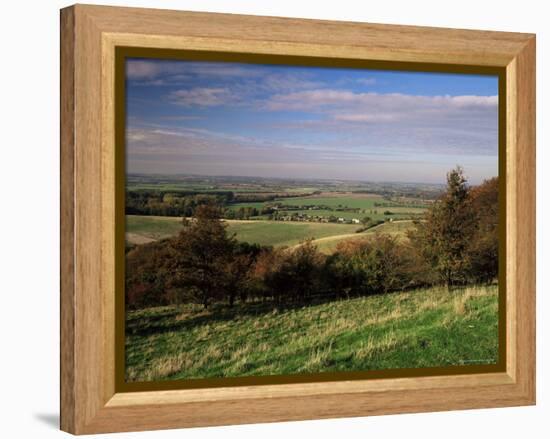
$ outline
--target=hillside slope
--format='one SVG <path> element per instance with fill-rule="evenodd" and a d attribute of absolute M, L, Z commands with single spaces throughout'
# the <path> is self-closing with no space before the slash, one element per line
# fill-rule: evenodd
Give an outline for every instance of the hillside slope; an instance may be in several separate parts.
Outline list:
<path fill-rule="evenodd" d="M 191 305 L 147 309 L 128 313 L 126 346 L 127 352 L 127 380 L 133 381 L 282 374 L 311 373 L 344 370 L 371 370 L 468 364 L 490 364 L 496 362 L 498 347 L 498 287 L 494 285 L 458 289 L 452 292 L 436 288 L 331 302 L 305 307 L 274 309 L 259 304 L 203 310 L 200 306 Z"/>

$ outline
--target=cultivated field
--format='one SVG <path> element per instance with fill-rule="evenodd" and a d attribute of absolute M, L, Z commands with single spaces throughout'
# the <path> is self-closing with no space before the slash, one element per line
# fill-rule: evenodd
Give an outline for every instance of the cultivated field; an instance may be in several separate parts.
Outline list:
<path fill-rule="evenodd" d="M 329 254 L 333 253 L 336 249 L 339 243 L 350 240 L 356 241 L 359 240 L 366 240 L 372 238 L 377 233 L 383 233 L 395 237 L 401 240 L 406 239 L 406 233 L 414 227 L 414 222 L 411 220 L 398 220 L 391 222 L 386 222 L 368 229 L 364 232 L 358 234 L 340 235 L 332 236 L 316 239 L 313 242 L 322 253 Z"/>
<path fill-rule="evenodd" d="M 312 238 L 321 251 L 328 253 L 332 252 L 340 241 L 348 239 L 365 239 L 377 232 L 383 232 L 392 235 L 405 236 L 405 232 L 413 226 L 413 222 L 408 220 L 389 222 L 373 227 L 362 233 L 355 233 L 361 226 L 355 225 L 326 223 L 255 220 L 225 220 L 228 226 L 228 233 L 236 233 L 236 240 L 272 246 L 294 246 L 306 239 Z M 181 218 L 172 217 L 126 215 L 126 222 L 127 231 L 126 240 L 131 244 L 141 244 L 173 236 L 177 234 L 182 228 Z"/>
<path fill-rule="evenodd" d="M 437 288 L 338 301 L 303 307 L 273 308 L 258 304 L 236 305 L 233 309 L 218 304 L 207 310 L 192 304 L 132 311 L 127 314 L 126 344 L 127 380 L 140 381 L 195 378 L 309 373 L 348 370 L 372 370 L 470 364 L 491 364 L 496 362 L 498 347 L 498 286 L 469 287 L 450 291 Z"/>
<path fill-rule="evenodd" d="M 228 221 L 228 233 L 236 233 L 236 239 L 241 241 L 277 247 L 284 246 L 290 246 L 298 244 L 305 239 L 314 238 L 312 239 L 342 235 L 353 234 L 360 227 L 356 225 L 313 223 L 289 222 L 276 221 Z"/>
<path fill-rule="evenodd" d="M 327 223 L 311 223 L 253 220 L 225 220 L 229 233 L 235 233 L 238 240 L 265 245 L 279 246 L 288 245 L 294 245 L 307 238 L 317 238 L 354 233 L 360 225 L 333 224 Z M 131 243 L 139 244 L 165 238 L 176 235 L 182 228 L 181 218 L 174 217 L 140 216 L 128 215 L 126 219 L 127 231 L 127 240 Z"/>
<path fill-rule="evenodd" d="M 390 218 L 399 219 L 417 217 L 425 212 L 426 206 L 421 204 L 415 205 L 401 201 L 393 203 L 376 194 L 332 193 L 302 197 L 282 198 L 268 202 L 250 202 L 238 203 L 228 206 L 228 210 L 237 210 L 241 208 L 254 208 L 259 210 L 275 203 L 282 203 L 286 208 L 279 208 L 279 214 L 298 214 L 325 217 L 333 216 L 347 220 L 360 219 L 367 216 L 374 220 L 382 220 Z M 301 209 L 289 208 L 295 206 Z M 356 209 L 351 211 L 345 209 Z"/>
<path fill-rule="evenodd" d="M 421 219 L 423 214 L 433 201 L 434 194 L 441 190 L 438 186 L 431 187 L 353 182 L 325 181 L 301 181 L 270 179 L 255 177 L 221 177 L 130 175 L 127 190 L 126 242 L 133 245 L 139 245 L 176 235 L 182 228 L 181 216 L 193 216 L 194 209 L 208 197 L 223 206 L 228 232 L 234 234 L 239 241 L 271 246 L 294 246 L 307 239 L 314 239 L 322 252 L 331 253 L 342 240 L 359 238 L 358 230 L 368 228 L 366 235 L 376 230 L 405 236 L 405 229 L 412 227 L 412 219 Z M 403 224 L 399 230 L 390 225 L 390 221 Z M 380 226 L 375 225 L 382 220 L 387 223 Z"/>

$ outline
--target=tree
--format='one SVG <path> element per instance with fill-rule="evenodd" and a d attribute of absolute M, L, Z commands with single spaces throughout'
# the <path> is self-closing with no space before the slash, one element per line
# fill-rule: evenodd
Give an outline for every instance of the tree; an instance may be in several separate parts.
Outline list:
<path fill-rule="evenodd" d="M 236 298 L 239 297 L 242 303 L 244 303 L 253 289 L 253 281 L 251 271 L 252 267 L 262 250 L 261 246 L 257 244 L 250 244 L 246 242 L 239 242 L 234 246 L 232 255 L 225 268 L 227 276 L 227 285 L 226 290 L 229 307 L 233 306 Z"/>
<path fill-rule="evenodd" d="M 377 233 L 367 240 L 345 241 L 338 244 L 336 252 L 327 259 L 325 273 L 332 288 L 348 297 L 352 295 L 364 295 L 386 293 L 390 291 L 400 290 L 418 285 L 420 271 L 422 266 L 418 264 L 410 250 L 395 237 L 381 233 Z"/>
<path fill-rule="evenodd" d="M 491 282 L 498 274 L 498 231 L 499 227 L 498 216 L 499 207 L 498 200 L 498 179 L 496 177 L 485 181 L 480 185 L 475 187 L 470 191 L 471 201 L 471 206 L 473 213 L 476 217 L 476 228 L 474 236 L 470 241 L 468 251 L 470 255 L 471 264 L 470 271 L 471 277 L 474 282 Z"/>
<path fill-rule="evenodd" d="M 371 221 L 371 217 L 370 216 L 366 216 L 361 219 L 361 222 L 363 226 L 367 226 Z"/>
<path fill-rule="evenodd" d="M 260 257 L 256 266 L 256 272 L 263 274 L 263 282 L 269 292 L 276 302 L 287 301 L 305 301 L 320 290 L 321 276 L 324 261 L 324 257 L 310 239 L 303 242 L 293 250 L 285 249 L 266 252 Z"/>
<path fill-rule="evenodd" d="M 166 262 L 170 257 L 168 249 L 167 241 L 158 241 L 137 246 L 126 253 L 125 286 L 125 299 L 127 308 L 136 309 L 151 306 L 167 305 L 170 300 L 169 296 L 170 294 L 166 287 L 167 283 Z"/>
<path fill-rule="evenodd" d="M 198 207 L 195 212 L 195 217 L 190 226 L 184 228 L 176 238 L 171 241 L 171 257 L 169 261 L 169 271 L 171 275 L 171 286 L 183 289 L 187 294 L 207 308 L 210 302 L 215 299 L 221 299 L 225 294 L 229 282 L 227 267 L 230 263 L 232 255 L 236 242 L 233 236 L 228 236 L 225 225 L 220 220 L 221 211 L 218 207 L 206 204 Z"/>
<path fill-rule="evenodd" d="M 470 189 L 461 167 L 456 167 L 447 174 L 447 186 L 446 191 L 439 200 L 434 203 L 425 216 L 425 221 L 416 223 L 416 230 L 409 235 L 412 242 L 436 271 L 441 279 L 449 289 L 452 285 L 466 282 L 471 265 L 471 255 L 469 251 L 470 242 L 475 232 L 476 220 L 471 204 Z"/>
<path fill-rule="evenodd" d="M 271 297 L 271 291 L 267 286 L 265 280 L 271 274 L 282 259 L 280 250 L 274 250 L 270 248 L 262 248 L 260 252 L 255 259 L 255 260 L 249 271 L 249 288 L 255 297 L 261 298 L 265 300 Z"/>

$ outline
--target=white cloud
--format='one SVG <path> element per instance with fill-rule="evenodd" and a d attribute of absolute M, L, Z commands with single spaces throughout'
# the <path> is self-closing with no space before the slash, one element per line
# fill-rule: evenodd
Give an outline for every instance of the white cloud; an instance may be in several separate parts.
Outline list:
<path fill-rule="evenodd" d="M 379 114 L 336 114 L 333 116 L 334 120 L 352 122 L 391 122 L 397 119 L 394 114 L 381 113 Z"/>
<path fill-rule="evenodd" d="M 341 145 L 325 146 L 274 143 L 267 145 L 255 138 L 236 138 L 206 130 L 188 129 L 182 130 L 129 128 L 127 136 L 128 172 L 169 173 L 178 173 L 212 175 L 228 175 L 301 178 L 340 178 L 361 180 L 422 181 L 441 182 L 445 171 L 460 162 L 466 167 L 470 176 L 475 180 L 488 177 L 488 170 L 496 170 L 496 162 L 493 157 L 452 155 L 426 156 L 414 150 L 410 151 L 384 147 L 373 147 L 347 148 Z"/>
<path fill-rule="evenodd" d="M 156 62 L 145 61 L 139 60 L 128 60 L 126 63 L 126 74 L 127 78 L 134 80 L 145 79 L 152 79 L 159 75 L 163 70 L 163 64 Z"/>
<path fill-rule="evenodd" d="M 460 107 L 476 107 L 480 108 L 487 107 L 496 107 L 498 104 L 498 96 L 484 96 L 466 95 L 461 96 L 451 96 L 437 97 L 441 99 L 451 102 L 453 106 Z"/>
<path fill-rule="evenodd" d="M 359 93 L 347 90 L 325 89 L 318 89 L 275 95 L 263 104 L 263 109 L 269 111 L 304 111 L 316 116 L 315 118 L 287 123 L 287 128 L 293 130 L 302 136 L 326 133 L 341 144 L 347 143 L 356 145 L 366 142 L 371 145 L 387 145 L 393 148 L 416 149 L 420 152 L 438 151 L 448 154 L 460 152 L 473 154 L 496 155 L 498 148 L 498 97 L 465 95 L 461 96 L 419 96 L 394 93 L 385 94 L 373 93 Z"/>
<path fill-rule="evenodd" d="M 267 111 L 302 111 L 310 114 L 310 118 L 276 123 L 278 129 L 284 129 L 303 138 L 317 138 L 322 134 L 327 140 L 324 144 L 385 147 L 390 151 L 407 151 L 419 154 L 470 154 L 496 157 L 498 149 L 498 96 L 459 95 L 419 96 L 394 93 L 364 93 L 335 89 L 317 89 L 276 95 L 264 102 L 262 108 Z"/>
<path fill-rule="evenodd" d="M 159 120 L 168 121 L 186 121 L 199 120 L 204 119 L 204 117 L 195 115 L 176 115 L 172 116 L 159 116 L 158 118 Z"/>
<path fill-rule="evenodd" d="M 362 85 L 371 86 L 371 85 L 375 85 L 377 82 L 378 81 L 374 78 L 371 78 L 368 77 L 364 78 L 360 78 L 356 79 L 356 82 Z"/>
<path fill-rule="evenodd" d="M 303 72 L 293 72 L 277 71 L 275 72 L 271 72 L 263 76 L 261 79 L 254 81 L 254 83 L 247 83 L 246 86 L 250 88 L 252 86 L 257 90 L 274 93 L 291 92 L 299 90 L 305 90 L 322 87 L 326 85 L 325 83 L 312 78 L 310 74 Z"/>
<path fill-rule="evenodd" d="M 235 102 L 239 98 L 226 88 L 204 87 L 197 87 L 197 88 L 177 90 L 169 94 L 169 100 L 174 103 L 185 106 L 193 106 L 193 105 L 206 107 L 223 105 L 231 102 Z"/>
<path fill-rule="evenodd" d="M 171 87 L 156 91 L 158 100 L 146 103 L 166 105 L 166 110 L 155 116 L 156 126 L 149 120 L 132 120 L 131 127 L 142 126 L 148 129 L 129 129 L 127 134 L 129 169 L 134 171 L 199 173 L 225 175 L 308 176 L 299 174 L 301 169 L 312 177 L 348 176 L 352 178 L 373 179 L 375 174 L 384 179 L 400 177 L 409 180 L 423 180 L 421 170 L 435 169 L 447 169 L 459 163 L 473 167 L 477 161 L 482 171 L 496 167 L 498 146 L 498 97 L 467 95 L 418 96 L 400 93 L 380 93 L 356 91 L 358 84 L 368 86 L 376 84 L 376 79 L 368 77 L 346 76 L 331 83 L 316 80 L 321 77 L 307 70 L 263 69 L 259 66 L 217 63 L 132 60 L 127 63 L 128 78 L 138 85 Z M 220 111 L 210 112 L 209 107 L 230 106 L 246 114 L 264 111 L 260 117 L 244 117 L 230 126 L 219 123 L 209 125 L 209 118 L 220 118 Z M 208 131 L 204 126 L 224 126 L 227 133 Z M 192 124 L 194 119 L 205 119 L 199 124 Z M 406 174 L 417 172 L 419 179 Z M 284 114 L 293 111 L 304 114 Z"/>
<path fill-rule="evenodd" d="M 357 98 L 360 98 L 362 94 L 356 94 L 351 91 L 341 90 L 320 89 L 316 90 L 302 91 L 283 94 L 277 94 L 272 96 L 265 104 L 265 108 L 269 110 L 283 111 L 288 110 L 315 111 L 319 111 L 322 107 L 348 104 L 353 102 L 357 102 Z"/>
<path fill-rule="evenodd" d="M 496 108 L 498 101 L 498 96 L 421 96 L 396 93 L 381 94 L 372 92 L 366 93 L 357 93 L 349 90 L 327 89 L 318 89 L 273 95 L 265 104 L 265 109 L 279 111 L 291 110 L 310 111 L 321 111 L 329 109 L 346 109 L 361 110 L 369 112 L 378 112 L 385 109 L 394 113 L 403 113 L 408 111 L 437 110 L 447 110 L 455 108 Z"/>
<path fill-rule="evenodd" d="M 146 80 L 145 85 L 167 85 L 185 81 L 197 76 L 208 77 L 216 77 L 225 78 L 230 77 L 249 78 L 261 76 L 261 72 L 255 69 L 249 68 L 245 66 L 231 64 L 204 62 L 181 61 L 144 60 L 140 59 L 129 59 L 126 63 L 126 74 L 128 79 L 133 80 Z"/>

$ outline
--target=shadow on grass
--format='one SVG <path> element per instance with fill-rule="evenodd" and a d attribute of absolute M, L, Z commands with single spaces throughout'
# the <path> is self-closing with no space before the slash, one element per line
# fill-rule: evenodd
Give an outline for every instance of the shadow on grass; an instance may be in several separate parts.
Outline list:
<path fill-rule="evenodd" d="M 264 316 L 274 312 L 283 313 L 294 310 L 334 302 L 341 302 L 361 297 L 382 296 L 388 294 L 380 292 L 362 295 L 355 295 L 347 297 L 330 293 L 311 297 L 306 300 L 298 300 L 294 302 L 278 303 L 274 301 L 239 303 L 231 307 L 227 304 L 217 303 L 211 305 L 206 309 L 197 308 L 193 310 L 186 309 L 184 305 L 179 308 L 177 306 L 161 309 L 153 313 L 128 315 L 126 319 L 126 335 L 145 336 L 192 329 L 204 325 L 232 321 L 239 318 Z M 454 287 L 455 292 L 469 286 Z M 185 313 L 190 314 L 178 320 L 178 316 Z M 407 292 L 407 288 L 399 292 Z M 409 290 L 414 291 L 416 287 Z"/>
<path fill-rule="evenodd" d="M 275 312 L 281 313 L 331 302 L 338 302 L 348 299 L 330 295 L 312 298 L 307 301 L 299 301 L 281 304 L 272 301 L 240 304 L 236 304 L 232 307 L 225 304 L 213 304 L 207 309 L 192 311 L 188 317 L 177 320 L 177 316 L 186 312 L 184 308 L 178 309 L 177 307 L 159 311 L 156 315 L 128 316 L 126 320 L 126 335 L 146 336 L 195 328 L 203 325 L 226 322 L 245 317 L 258 317 Z"/>

